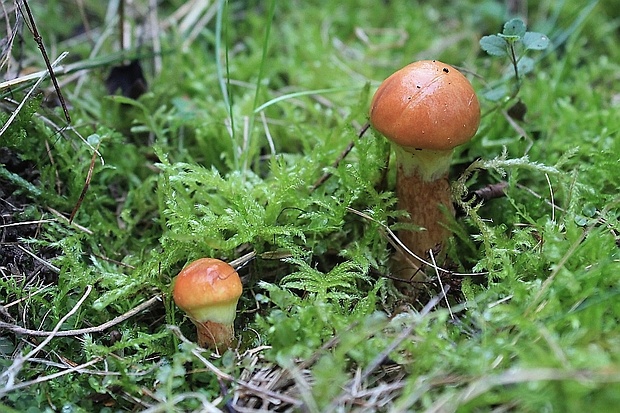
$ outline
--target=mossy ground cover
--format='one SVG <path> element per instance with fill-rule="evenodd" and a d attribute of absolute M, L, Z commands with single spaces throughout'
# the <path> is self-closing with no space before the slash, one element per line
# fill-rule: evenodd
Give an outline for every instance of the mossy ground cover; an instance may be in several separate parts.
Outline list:
<path fill-rule="evenodd" d="M 119 2 L 53 0 L 29 4 L 51 61 L 68 51 L 56 75 L 73 121 L 68 126 L 49 78 L 35 86 L 25 75 L 46 67 L 21 9 L 7 1 L 2 56 L 2 124 L 7 126 L 0 137 L 0 410 L 7 411 L 342 411 L 613 411 L 620 401 L 620 249 L 620 163 L 619 24 L 614 1 L 564 2 L 514 2 L 518 10 L 508 11 L 504 2 L 306 1 L 168 1 L 127 3 L 124 12 L 126 42 L 119 42 Z M 452 175 L 458 213 L 440 271 L 429 268 L 415 300 L 401 294 L 390 267 L 401 210 L 396 210 L 394 158 L 390 145 L 372 129 L 363 132 L 373 91 L 390 73 L 417 59 L 439 59 L 463 70 L 479 93 L 483 116 L 476 139 L 456 151 Z M 236 262 L 245 286 L 236 321 L 238 345 L 218 356 L 195 345 L 195 327 L 171 301 L 172 279 L 187 263 L 203 256 Z M 526 51 L 517 85 L 509 56 L 492 56 L 481 50 L 480 38 L 498 34 L 514 16 L 526 21 L 528 30 L 548 36 L 549 47 Z M 113 66 L 130 86 L 124 90 L 108 91 Z M 138 64 L 144 77 L 128 75 Z"/>

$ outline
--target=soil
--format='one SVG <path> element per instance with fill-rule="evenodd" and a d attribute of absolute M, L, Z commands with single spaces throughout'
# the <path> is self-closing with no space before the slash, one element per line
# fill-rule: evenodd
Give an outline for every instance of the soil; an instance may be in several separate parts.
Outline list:
<path fill-rule="evenodd" d="M 40 247 L 29 242 L 41 236 L 41 222 L 36 217 L 40 217 L 41 213 L 35 200 L 31 199 L 15 185 L 5 178 L 0 177 L 0 277 L 5 281 L 11 278 L 25 286 L 29 285 L 52 284 L 57 281 L 57 272 L 46 263 L 58 255 L 58 251 L 52 248 Z M 21 160 L 17 154 L 7 148 L 0 148 L 0 162 L 6 170 L 36 185 L 39 174 L 33 162 Z"/>

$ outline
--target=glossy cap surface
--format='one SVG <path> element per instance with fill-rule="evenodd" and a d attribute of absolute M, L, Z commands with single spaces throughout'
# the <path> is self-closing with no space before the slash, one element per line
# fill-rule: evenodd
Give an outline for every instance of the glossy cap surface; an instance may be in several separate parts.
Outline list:
<path fill-rule="evenodd" d="M 211 321 L 222 323 L 232 323 L 235 317 L 236 305 L 242 293 L 242 283 L 235 269 L 226 262 L 211 258 L 203 258 L 195 261 L 186 266 L 176 278 L 173 290 L 173 298 L 177 306 L 186 312 L 191 317 L 198 322 Z"/>
<path fill-rule="evenodd" d="M 374 128 L 394 143 L 409 150 L 419 149 L 442 150 L 449 150 L 470 140 L 476 133 L 480 120 L 480 106 L 472 85 L 460 72 L 449 65 L 435 60 L 426 60 L 412 63 L 391 75 L 380 85 L 373 98 L 370 111 L 370 122 Z"/>

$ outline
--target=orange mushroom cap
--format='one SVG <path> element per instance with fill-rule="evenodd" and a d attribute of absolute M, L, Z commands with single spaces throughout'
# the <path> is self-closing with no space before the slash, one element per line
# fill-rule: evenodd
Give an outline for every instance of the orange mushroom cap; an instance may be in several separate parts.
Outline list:
<path fill-rule="evenodd" d="M 426 60 L 412 63 L 391 75 L 380 85 L 373 98 L 370 111 L 370 122 L 374 128 L 394 143 L 406 149 L 450 150 L 470 140 L 476 133 L 480 120 L 480 105 L 470 82 L 457 70 L 451 66 L 436 60 Z"/>
<path fill-rule="evenodd" d="M 236 314 L 236 305 L 242 293 L 242 283 L 235 269 L 226 262 L 211 258 L 202 258 L 191 263 L 182 270 L 176 278 L 173 290 L 173 298 L 177 306 L 183 310 L 195 321 L 200 322 L 211 321 L 224 324 L 233 324 Z"/>

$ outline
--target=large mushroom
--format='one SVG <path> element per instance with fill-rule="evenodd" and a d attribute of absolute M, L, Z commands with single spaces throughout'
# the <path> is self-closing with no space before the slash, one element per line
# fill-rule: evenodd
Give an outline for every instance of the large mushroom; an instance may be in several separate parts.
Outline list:
<path fill-rule="evenodd" d="M 399 231 L 399 238 L 414 254 L 423 259 L 427 259 L 429 250 L 441 250 L 450 234 L 446 224 L 449 216 L 454 214 L 448 173 L 454 148 L 469 141 L 476 133 L 480 120 L 480 106 L 472 85 L 460 72 L 451 66 L 436 60 L 426 60 L 412 63 L 391 75 L 380 85 L 373 98 L 370 110 L 370 122 L 374 128 L 392 142 L 396 153 L 397 173 L 396 190 L 399 208 L 409 212 L 408 222 L 420 228 L 415 231 Z M 413 257 L 405 261 L 420 267 L 421 262 Z M 400 278 L 409 278 L 412 271 L 403 271 Z"/>
<path fill-rule="evenodd" d="M 183 310 L 197 327 L 197 341 L 200 346 L 213 349 L 218 352 L 228 348 L 234 339 L 234 321 L 236 317 L 236 307 L 242 292 L 242 284 L 238 274 L 232 266 L 222 260 L 211 258 L 201 258 L 187 265 L 178 275 L 175 280 L 173 290 L 173 298 L 177 306 Z"/>

